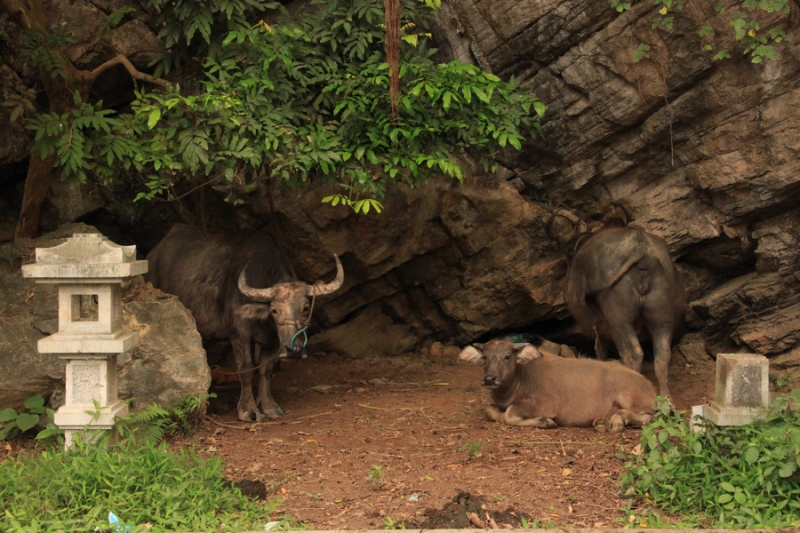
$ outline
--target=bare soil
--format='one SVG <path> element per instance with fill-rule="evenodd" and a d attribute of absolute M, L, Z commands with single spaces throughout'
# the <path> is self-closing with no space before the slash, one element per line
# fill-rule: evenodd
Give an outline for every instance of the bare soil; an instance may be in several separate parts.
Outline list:
<path fill-rule="evenodd" d="M 445 357 L 419 356 L 350 360 L 335 355 L 283 362 L 273 381 L 273 397 L 288 412 L 284 417 L 259 424 L 238 422 L 234 408 L 239 392 L 238 382 L 215 383 L 208 415 L 197 432 L 175 444 L 192 444 L 203 454 L 216 454 L 224 460 L 226 475 L 250 495 L 283 500 L 273 518 L 288 514 L 313 529 L 356 529 L 413 528 L 521 527 L 521 516 L 536 527 L 619 527 L 625 524 L 627 500 L 619 494 L 624 455 L 639 443 L 640 430 L 628 430 L 620 434 L 600 434 L 591 429 L 566 428 L 551 430 L 509 427 L 485 420 L 483 410 L 489 403 L 489 392 L 479 387 L 483 369 Z M 714 361 L 672 369 L 671 386 L 678 409 L 706 403 L 714 392 Z M 654 381 L 651 364 L 645 363 L 644 374 Z"/>

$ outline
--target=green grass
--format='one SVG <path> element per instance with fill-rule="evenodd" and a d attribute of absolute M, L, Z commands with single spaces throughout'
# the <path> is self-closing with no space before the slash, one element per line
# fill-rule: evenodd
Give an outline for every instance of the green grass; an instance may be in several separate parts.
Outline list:
<path fill-rule="evenodd" d="M 96 526 L 108 530 L 108 512 L 115 512 L 123 525 L 130 524 L 133 532 L 148 530 L 153 533 L 164 531 L 223 531 L 262 530 L 281 501 L 261 503 L 250 500 L 226 481 L 219 458 L 201 459 L 191 450 L 172 451 L 165 445 L 135 445 L 128 443 L 112 446 L 89 446 L 78 443 L 71 452 L 46 450 L 39 454 L 22 454 L 0 464 L 0 530 L 5 533 L 75 531 L 91 532 Z M 289 523 L 284 519 L 278 529 L 287 529 Z"/>
<path fill-rule="evenodd" d="M 672 411 L 667 403 L 659 402 L 656 417 L 642 432 L 641 443 L 642 453 L 627 462 L 628 472 L 623 476 L 622 486 L 628 495 L 638 497 L 647 507 L 656 506 L 665 514 L 678 517 L 679 522 L 717 528 L 779 528 L 800 526 L 800 412 L 787 409 L 785 399 L 776 402 L 766 419 L 745 426 L 720 427 L 704 422 L 704 433 L 693 433 L 681 414 Z M 800 389 L 791 393 L 795 401 L 800 401 Z M 650 511 L 650 522 L 660 514 Z"/>

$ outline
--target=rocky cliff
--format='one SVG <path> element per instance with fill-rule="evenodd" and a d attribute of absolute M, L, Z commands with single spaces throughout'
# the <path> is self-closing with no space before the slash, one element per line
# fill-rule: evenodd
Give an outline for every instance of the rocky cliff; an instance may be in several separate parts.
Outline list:
<path fill-rule="evenodd" d="M 528 331 L 566 339 L 573 329 L 561 296 L 567 260 L 560 242 L 547 236 L 546 223 L 559 208 L 572 218 L 556 217 L 562 236 L 573 231 L 570 220 L 580 219 L 592 227 L 614 210 L 624 210 L 635 223 L 665 238 L 687 282 L 689 301 L 685 329 L 712 355 L 721 351 L 751 351 L 771 356 L 775 365 L 799 365 L 800 280 L 796 274 L 800 220 L 798 156 L 800 115 L 793 113 L 800 102 L 800 44 L 796 18 L 800 9 L 792 2 L 792 15 L 773 14 L 765 23 L 777 23 L 788 32 L 772 61 L 752 64 L 733 39 L 727 18 L 715 14 L 713 5 L 701 3 L 676 13 L 672 31 L 653 29 L 654 1 L 637 2 L 631 10 L 618 15 L 604 0 L 448 0 L 439 12 L 436 36 L 442 57 L 472 62 L 505 78 L 513 75 L 535 91 L 549 109 L 543 122 L 545 138 L 526 144 L 523 151 L 500 153 L 501 171 L 488 177 L 465 161 L 468 176 L 463 184 L 441 180 L 413 190 L 399 185 L 386 193 L 384 213 L 360 216 L 319 203 L 329 191 L 281 192 L 262 189 L 252 195 L 249 205 L 232 212 L 207 199 L 190 198 L 171 212 L 152 206 L 131 208 L 109 191 L 90 192 L 105 200 L 80 214 L 122 244 L 135 243 L 144 251 L 177 219 L 223 227 L 273 227 L 298 266 L 298 273 L 309 280 L 332 277 L 331 252 L 341 255 L 346 274 L 345 289 L 321 302 L 315 314 L 314 349 L 352 354 L 405 352 L 436 341 L 460 343 L 499 332 Z M 716 62 L 704 51 L 698 30 L 710 21 L 733 59 Z M 651 43 L 650 56 L 634 62 L 633 51 L 640 42 Z M 207 208 L 226 217 L 208 215 Z"/>

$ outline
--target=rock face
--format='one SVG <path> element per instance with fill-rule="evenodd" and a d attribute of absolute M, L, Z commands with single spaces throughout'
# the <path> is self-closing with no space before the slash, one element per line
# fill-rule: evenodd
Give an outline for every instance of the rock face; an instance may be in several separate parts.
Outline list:
<path fill-rule="evenodd" d="M 64 363 L 54 354 L 39 354 L 36 346 L 37 340 L 58 331 L 57 288 L 52 284 L 34 284 L 33 279 L 21 278 L 20 265 L 33 259 L 34 248 L 56 246 L 75 233 L 95 233 L 97 229 L 83 224 L 67 224 L 57 231 L 38 238 L 0 246 L 0 406 L 21 409 L 26 399 L 35 392 L 51 398 L 51 403 L 57 405 L 63 396 L 64 382 Z M 140 330 L 140 346 L 118 356 L 119 392 L 121 398 L 135 398 L 135 406 L 158 402 L 165 406 L 186 395 L 207 393 L 211 378 L 203 347 L 190 312 L 173 297 L 147 286 L 139 279 L 133 281 L 123 295 L 123 324 L 125 328 Z"/>
<path fill-rule="evenodd" d="M 188 198 L 169 216 L 150 207 L 133 210 L 105 196 L 101 230 L 109 232 L 123 228 L 144 253 L 169 229 L 169 222 L 177 219 L 227 229 L 272 227 L 303 279 L 332 278 L 331 252 L 341 255 L 346 275 L 343 289 L 317 303 L 310 345 L 315 349 L 354 355 L 373 353 L 395 354 L 428 345 L 433 340 L 456 345 L 514 330 L 541 334 L 560 343 L 574 337 L 561 294 L 567 264 L 562 242 L 548 237 L 547 223 L 559 208 L 593 226 L 614 210 L 624 210 L 636 224 L 665 238 L 687 282 L 688 306 L 685 325 L 692 338 L 683 356 L 686 361 L 721 352 L 750 351 L 766 355 L 786 367 L 799 364 L 800 282 L 796 273 L 800 255 L 800 207 L 794 199 L 800 187 L 800 116 L 795 111 L 800 103 L 800 38 L 795 15 L 772 14 L 759 22 L 780 25 L 788 34 L 775 48 L 776 59 L 753 65 L 733 40 L 729 24 L 734 9 L 719 17 L 710 3 L 695 3 L 674 14 L 672 31 L 652 29 L 655 2 L 640 2 L 621 15 L 600 0 L 449 0 L 438 13 L 439 54 L 475 63 L 505 78 L 514 75 L 549 107 L 542 125 L 546 138 L 526 143 L 522 152 L 505 151 L 498 156 L 504 168 L 496 175 L 487 177 L 467 163 L 464 184 L 440 180 L 418 189 L 396 186 L 387 191 L 383 214 L 355 215 L 344 207 L 331 208 L 319 202 L 330 190 L 272 193 L 263 188 L 253 193 L 244 208 L 215 207 L 210 216 L 202 200 Z M 729 50 L 734 59 L 712 62 L 697 31 L 708 23 L 714 27 L 717 47 Z M 575 231 L 567 218 L 555 217 L 553 229 L 566 240 Z M 631 54 L 638 43 L 649 43 L 651 55 L 635 63 Z"/>
<path fill-rule="evenodd" d="M 299 233 L 342 255 L 351 264 L 349 290 L 328 304 L 325 323 L 335 325 L 348 316 L 364 321 L 358 311 L 377 304 L 383 313 L 371 312 L 376 325 L 387 315 L 421 339 L 430 335 L 444 342 L 463 342 L 495 331 L 528 328 L 543 334 L 569 331 L 560 293 L 566 264 L 563 251 L 545 235 L 545 223 L 557 206 L 565 207 L 589 224 L 601 220 L 613 205 L 622 206 L 635 223 L 666 239 L 688 284 L 689 303 L 687 328 L 702 339 L 708 353 L 745 350 L 775 357 L 785 365 L 797 364 L 800 301 L 797 271 L 800 216 L 794 197 L 800 185 L 797 135 L 800 68 L 797 25 L 781 14 L 760 22 L 780 24 L 787 32 L 787 39 L 776 47 L 776 60 L 753 65 L 732 38 L 728 19 L 717 17 L 711 5 L 676 12 L 673 31 L 653 30 L 653 3 L 641 2 L 620 16 L 607 3 L 575 0 L 565 2 L 452 0 L 439 11 L 437 37 L 451 55 L 505 77 L 515 75 L 548 105 L 544 140 L 528 143 L 522 153 L 507 151 L 500 158 L 507 170 L 490 180 L 476 173 L 462 185 L 436 183 L 423 192 L 398 189 L 388 202 L 387 223 L 327 219 L 313 197 L 298 202 L 284 197 L 281 212 L 288 220 L 284 229 L 293 241 Z M 710 22 L 734 60 L 715 62 L 704 52 L 697 31 Z M 650 57 L 634 63 L 631 52 L 637 42 L 650 42 Z"/>
<path fill-rule="evenodd" d="M 124 299 L 122 323 L 125 329 L 139 331 L 141 341 L 138 346 L 118 356 L 117 362 L 120 379 L 119 395 L 124 398 L 134 398 L 134 408 L 156 402 L 166 406 L 188 395 L 201 395 L 207 392 L 211 383 L 211 376 L 202 342 L 191 313 L 174 296 L 166 294 L 137 278 L 133 282 Z"/>

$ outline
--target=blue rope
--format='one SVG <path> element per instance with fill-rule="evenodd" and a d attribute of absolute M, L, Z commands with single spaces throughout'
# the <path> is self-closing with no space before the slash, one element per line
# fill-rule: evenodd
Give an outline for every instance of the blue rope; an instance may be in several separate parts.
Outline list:
<path fill-rule="evenodd" d="M 306 332 L 308 326 L 304 326 L 304 327 L 297 331 L 291 340 L 289 346 L 290 350 L 295 351 L 295 346 L 294 348 L 296 338 L 302 333 L 304 335 L 304 339 L 302 349 L 305 350 L 308 340 L 308 336 Z"/>

